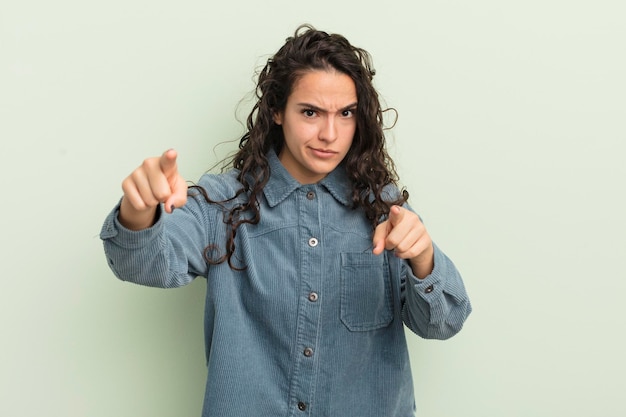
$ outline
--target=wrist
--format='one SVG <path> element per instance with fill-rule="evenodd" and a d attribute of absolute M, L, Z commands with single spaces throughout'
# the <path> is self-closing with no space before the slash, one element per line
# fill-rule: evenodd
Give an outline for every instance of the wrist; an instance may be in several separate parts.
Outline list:
<path fill-rule="evenodd" d="M 419 279 L 424 279 L 433 272 L 434 266 L 434 249 L 432 245 L 419 255 L 409 260 L 414 275 Z"/>
<path fill-rule="evenodd" d="M 118 214 L 118 219 L 121 225 L 128 229 L 136 231 L 142 230 L 151 227 L 156 221 L 158 217 L 158 212 L 157 207 L 150 207 L 144 210 L 138 210 L 131 205 L 128 200 L 124 197 L 121 202 Z"/>

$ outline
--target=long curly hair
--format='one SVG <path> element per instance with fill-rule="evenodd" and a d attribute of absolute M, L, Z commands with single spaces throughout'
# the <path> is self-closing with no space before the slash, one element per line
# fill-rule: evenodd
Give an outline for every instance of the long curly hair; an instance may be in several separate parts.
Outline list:
<path fill-rule="evenodd" d="M 374 229 L 379 222 L 388 215 L 391 206 L 405 203 L 409 195 L 405 189 L 397 196 L 383 195 L 383 189 L 389 185 L 397 185 L 398 179 L 394 164 L 386 149 L 383 120 L 383 112 L 378 95 L 372 83 L 375 72 L 370 54 L 363 49 L 353 46 L 343 35 L 326 33 L 308 25 L 302 25 L 268 61 L 259 73 L 255 92 L 256 102 L 247 118 L 246 125 L 247 131 L 240 140 L 239 149 L 229 165 L 238 170 L 238 180 L 243 186 L 232 198 L 224 201 L 212 201 L 202 187 L 195 187 L 203 196 L 207 202 L 220 204 L 225 210 L 225 222 L 228 226 L 226 248 L 226 254 L 218 250 L 215 243 L 205 249 L 204 256 L 208 263 L 217 264 L 227 261 L 232 269 L 242 269 L 233 264 L 237 228 L 244 223 L 257 224 L 261 218 L 259 199 L 270 177 L 270 169 L 266 154 L 273 148 L 278 155 L 284 143 L 283 128 L 274 122 L 274 115 L 283 111 L 295 83 L 308 72 L 319 70 L 335 70 L 349 76 L 355 84 L 357 93 L 356 128 L 352 144 L 342 163 L 352 184 L 352 197 L 353 208 L 361 208 Z M 243 193 L 246 197 L 243 202 L 226 207 L 225 202 L 238 200 Z M 213 256 L 217 252 L 223 255 Z"/>

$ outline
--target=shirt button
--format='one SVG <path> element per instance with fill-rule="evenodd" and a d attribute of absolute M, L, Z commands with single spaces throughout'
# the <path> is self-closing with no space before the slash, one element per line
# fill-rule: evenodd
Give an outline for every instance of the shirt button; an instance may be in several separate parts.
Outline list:
<path fill-rule="evenodd" d="M 319 298 L 318 294 L 315 292 L 311 292 L 308 297 L 308 300 L 312 302 L 316 302 Z"/>
<path fill-rule="evenodd" d="M 434 286 L 432 285 L 427 286 L 424 290 L 424 292 L 428 294 L 429 293 L 430 293 L 434 290 Z"/>
<path fill-rule="evenodd" d="M 303 402 L 298 402 L 297 406 L 300 411 L 305 411 L 307 407 L 305 403 Z"/>
<path fill-rule="evenodd" d="M 308 357 L 312 357 L 314 352 L 312 348 L 306 347 L 303 352 L 304 356 Z"/>
<path fill-rule="evenodd" d="M 315 198 L 315 193 L 313 191 L 309 191 L 306 195 L 307 199 L 312 200 Z"/>
<path fill-rule="evenodd" d="M 309 246 L 314 247 L 316 247 L 318 244 L 318 239 L 314 238 L 310 238 L 308 242 Z"/>

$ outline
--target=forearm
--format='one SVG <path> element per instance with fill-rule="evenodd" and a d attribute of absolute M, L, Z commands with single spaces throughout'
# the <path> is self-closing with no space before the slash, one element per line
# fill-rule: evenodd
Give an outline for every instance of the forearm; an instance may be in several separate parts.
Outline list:
<path fill-rule="evenodd" d="M 126 228 L 119 220 L 119 205 L 107 216 L 100 234 L 109 266 L 116 276 L 122 280 L 148 286 L 167 288 L 185 285 L 198 275 L 203 275 L 206 271 L 206 264 L 202 256 L 203 248 L 207 246 L 206 233 L 196 221 L 193 213 L 183 209 L 172 215 L 163 215 L 161 208 L 157 209 L 153 226 L 137 231 Z M 176 220 L 170 216 L 177 216 Z"/>
<path fill-rule="evenodd" d="M 470 301 L 465 289 L 461 276 L 451 260 L 434 245 L 434 266 L 431 273 L 422 279 L 417 278 L 407 265 L 404 276 L 403 308 L 402 313 L 405 324 L 415 333 L 422 337 L 430 339 L 448 339 L 460 331 L 466 319 L 472 310 Z"/>

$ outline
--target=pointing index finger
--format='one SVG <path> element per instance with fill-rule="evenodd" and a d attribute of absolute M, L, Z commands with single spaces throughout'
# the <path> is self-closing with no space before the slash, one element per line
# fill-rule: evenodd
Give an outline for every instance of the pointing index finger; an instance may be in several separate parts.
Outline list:
<path fill-rule="evenodd" d="M 177 172 L 177 163 L 176 165 L 177 152 L 173 149 L 169 149 L 163 153 L 159 161 L 161 170 L 168 178 Z"/>
<path fill-rule="evenodd" d="M 390 209 L 389 214 L 389 218 L 388 218 L 392 226 L 393 226 L 397 225 L 402 219 L 403 217 L 403 213 L 402 208 L 396 205 L 393 205 Z"/>

